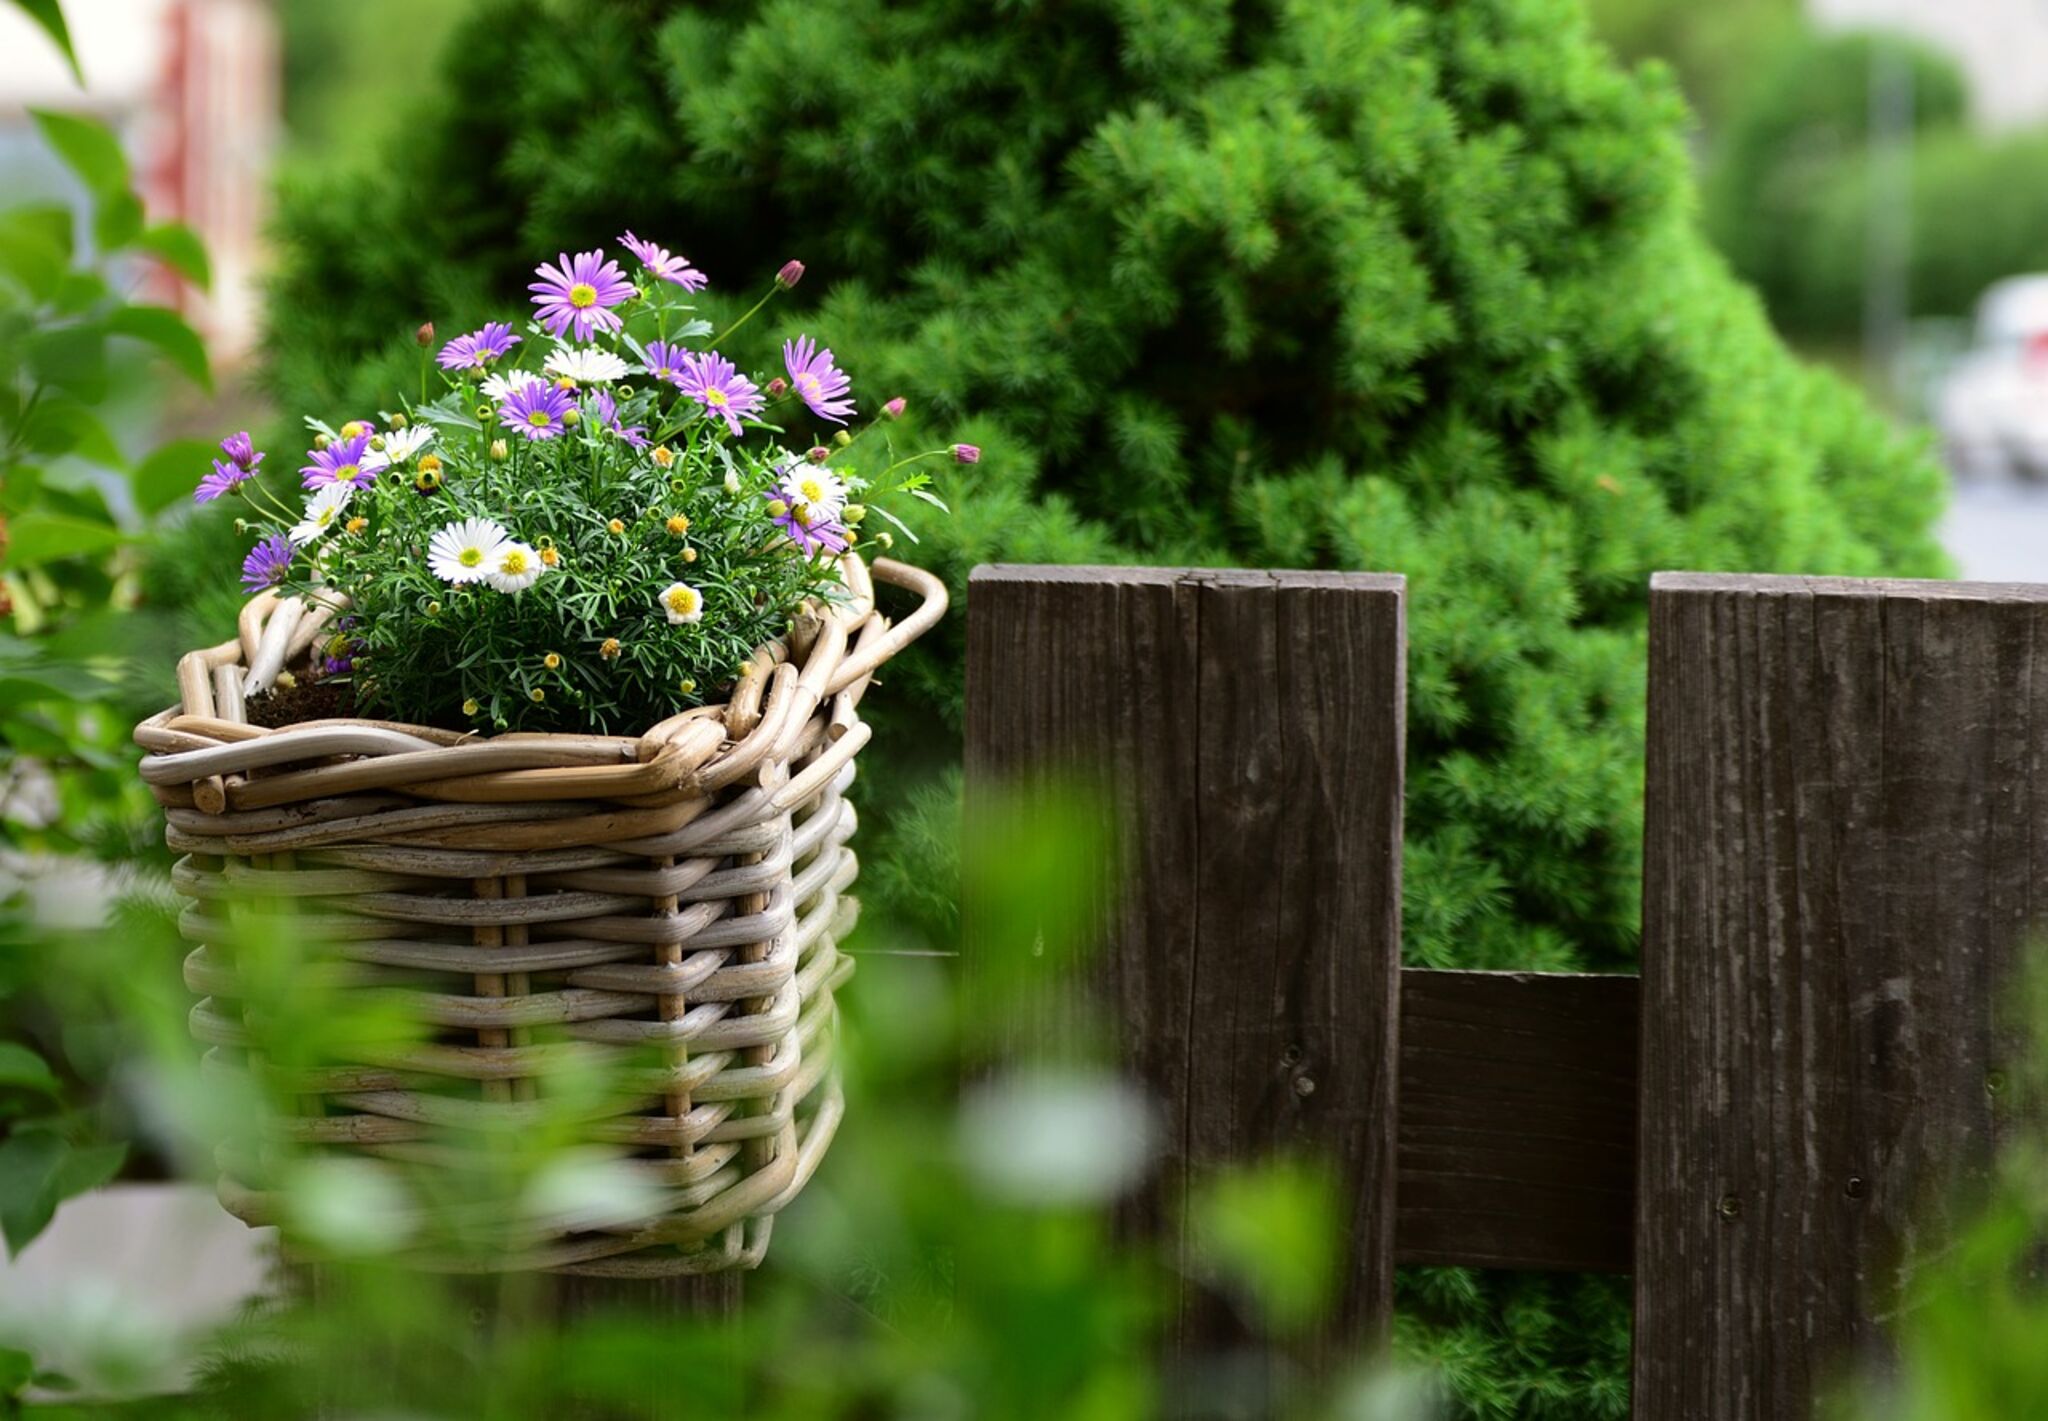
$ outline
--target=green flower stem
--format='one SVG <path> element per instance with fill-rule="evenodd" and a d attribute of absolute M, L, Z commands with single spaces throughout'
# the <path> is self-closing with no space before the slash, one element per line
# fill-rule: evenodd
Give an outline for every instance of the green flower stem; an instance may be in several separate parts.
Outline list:
<path fill-rule="evenodd" d="M 777 282 L 771 284 L 770 288 L 752 307 L 725 330 L 714 337 L 707 348 L 715 349 L 724 340 L 742 327 L 784 288 Z"/>

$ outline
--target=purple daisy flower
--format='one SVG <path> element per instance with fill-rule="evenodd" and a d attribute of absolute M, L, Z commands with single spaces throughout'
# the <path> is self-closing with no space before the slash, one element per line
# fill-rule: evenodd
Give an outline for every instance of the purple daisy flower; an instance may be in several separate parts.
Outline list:
<path fill-rule="evenodd" d="M 253 473 L 262 462 L 264 454 L 254 450 L 251 435 L 246 431 L 241 431 L 220 441 L 220 448 L 234 466 L 245 473 Z"/>
<path fill-rule="evenodd" d="M 821 418 L 844 424 L 847 417 L 855 412 L 854 402 L 844 397 L 850 388 L 850 378 L 837 368 L 831 350 L 818 348 L 808 335 L 784 343 L 783 351 L 791 385 L 813 413 Z"/>
<path fill-rule="evenodd" d="M 373 435 L 365 432 L 350 438 L 333 440 L 326 449 L 317 449 L 309 453 L 310 464 L 301 467 L 302 485 L 310 490 L 335 484 L 348 483 L 365 490 L 375 484 L 376 472 L 362 467 Z"/>
<path fill-rule="evenodd" d="M 690 353 L 681 346 L 657 340 L 646 344 L 643 367 L 649 375 L 672 384 L 679 384 Z"/>
<path fill-rule="evenodd" d="M 602 390 L 594 390 L 588 394 L 585 404 L 587 413 L 595 417 L 598 423 L 633 448 L 638 449 L 648 446 L 644 426 L 623 426 L 618 418 L 616 402 L 610 394 Z"/>
<path fill-rule="evenodd" d="M 294 556 L 294 547 L 286 536 L 279 534 L 265 539 L 254 547 L 244 560 L 242 571 L 242 580 L 245 590 L 253 594 L 279 584 L 284 580 Z"/>
<path fill-rule="evenodd" d="M 531 441 L 557 438 L 566 426 L 564 418 L 576 405 L 570 394 L 552 383 L 536 381 L 511 392 L 497 407 L 500 420 Z"/>
<path fill-rule="evenodd" d="M 653 243 L 637 238 L 629 228 L 619 239 L 653 276 L 677 285 L 689 292 L 703 290 L 709 279 L 700 271 L 691 266 L 687 259 Z"/>
<path fill-rule="evenodd" d="M 588 341 L 594 329 L 614 334 L 622 328 L 622 319 L 609 310 L 636 295 L 636 289 L 615 262 L 605 259 L 601 249 L 579 254 L 572 261 L 566 252 L 558 255 L 559 265 L 543 263 L 535 270 L 541 280 L 529 285 L 538 320 L 557 340 L 573 327 L 577 341 Z"/>
<path fill-rule="evenodd" d="M 480 330 L 451 339 L 437 354 L 437 362 L 444 369 L 481 369 L 509 352 L 511 346 L 520 342 L 522 337 L 513 333 L 508 323 L 488 321 Z"/>
<path fill-rule="evenodd" d="M 252 472 L 231 463 L 217 459 L 212 462 L 212 472 L 201 479 L 194 492 L 193 499 L 198 503 L 208 502 L 233 491 L 241 484 L 253 476 Z"/>
<path fill-rule="evenodd" d="M 814 507 L 799 503 L 792 503 L 772 490 L 762 495 L 769 503 L 771 520 L 807 557 L 823 551 L 839 555 L 847 550 L 845 531 L 837 522 L 819 515 Z"/>
<path fill-rule="evenodd" d="M 709 411 L 722 417 L 733 435 L 741 434 L 741 418 L 757 413 L 763 405 L 763 398 L 754 382 L 739 373 L 731 361 L 716 353 L 708 351 L 683 355 L 681 373 L 676 383 L 685 395 L 697 400 Z"/>

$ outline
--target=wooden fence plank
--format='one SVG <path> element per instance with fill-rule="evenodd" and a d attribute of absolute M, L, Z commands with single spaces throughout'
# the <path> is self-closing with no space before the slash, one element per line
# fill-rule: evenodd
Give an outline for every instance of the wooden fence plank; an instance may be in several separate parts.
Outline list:
<path fill-rule="evenodd" d="M 1663 574 L 1652 585 L 1635 1365 L 1636 1415 L 1647 1418 L 1798 1418 L 1844 1364 L 1884 1355 L 1879 1317 L 1896 1293 L 1901 1258 L 1939 1238 L 1932 1191 L 1980 1169 L 2000 1127 L 1995 1089 L 2004 1054 L 1996 989 L 2033 917 L 2048 839 L 2048 717 L 2034 714 L 2048 692 L 2048 668 L 2033 650 L 2048 621 L 2048 588 Z"/>
<path fill-rule="evenodd" d="M 1095 972 L 1095 1002 L 1112 1020 L 1128 1066 L 1164 1106 L 1165 1143 L 1152 1219 L 1171 1230 L 1204 1169 L 1299 1147 L 1339 1165 L 1351 1211 L 1339 1247 L 1350 1261 L 1342 1306 L 1319 1345 L 1346 1349 L 1383 1335 L 1391 1308 L 1404 660 L 1403 580 L 1370 575 L 985 566 L 970 581 L 967 754 L 970 816 L 984 787 L 1080 765 L 1105 775 L 1118 808 L 1126 882 Z M 1183 1362 L 1234 1344 L 1245 1316 L 1190 1281 L 1184 1288 L 1172 1348 Z M 975 906 L 969 903 L 965 972 L 975 973 Z M 1169 1240 L 1187 1278 L 1197 1274 L 1185 1237 Z"/>
<path fill-rule="evenodd" d="M 1395 1247 L 1397 1262 L 1521 1269 L 1626 1272 L 1632 1267 L 1632 1219 L 1635 1184 L 1638 980 L 1633 976 L 1406 970 L 1401 973 L 1399 1183 Z"/>

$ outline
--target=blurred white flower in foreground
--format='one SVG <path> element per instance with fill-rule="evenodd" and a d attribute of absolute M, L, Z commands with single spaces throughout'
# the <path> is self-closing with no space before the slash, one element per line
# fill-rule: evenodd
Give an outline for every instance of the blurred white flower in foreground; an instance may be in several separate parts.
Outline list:
<path fill-rule="evenodd" d="M 1141 1179 L 1155 1151 L 1159 1132 L 1151 1103 L 1135 1085 L 1109 1074 L 1047 1068 L 1009 1074 L 975 1088 L 962 1105 L 959 1142 L 963 1164 L 978 1184 L 992 1196 L 1014 1203 L 1071 1206 L 1104 1202 L 1128 1190 Z"/>

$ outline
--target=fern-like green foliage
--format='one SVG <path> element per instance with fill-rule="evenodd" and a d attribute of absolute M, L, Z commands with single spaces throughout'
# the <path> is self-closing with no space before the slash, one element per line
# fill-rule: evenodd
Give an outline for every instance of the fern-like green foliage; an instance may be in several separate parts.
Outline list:
<path fill-rule="evenodd" d="M 1797 365 L 1695 229 L 1680 103 L 1663 77 L 1624 73 L 1593 40 L 1575 0 L 1239 0 L 945 0 L 662 4 L 649 0 L 494 0 L 457 37 L 403 139 L 362 170 L 302 179 L 285 194 L 270 336 L 275 377 L 290 406 L 354 407 L 396 376 L 373 355 L 426 317 L 457 330 L 524 286 L 531 252 L 586 247 L 628 226 L 680 250 L 721 284 L 793 255 L 811 268 L 787 315 L 837 351 L 867 409 L 899 393 L 934 440 L 971 439 L 987 456 L 943 487 L 957 515 L 916 519 L 921 558 L 955 583 L 979 560 L 1340 566 L 1408 575 L 1411 643 L 1406 945 L 1411 962 L 1482 967 L 1624 967 L 1637 934 L 1646 577 L 1655 568 L 1926 574 L 1943 567 L 1930 535 L 1941 475 L 1835 378 Z M 1407 1300 L 1476 1415 L 1619 1416 L 1623 1402 L 1612 1293 L 1526 1279 L 1499 1286 L 1415 1279 Z M 870 875 L 943 930 L 947 796 L 902 793 L 912 774 L 943 768 L 958 721 L 965 618 L 957 616 L 886 677 L 870 843 L 890 865 Z"/>

